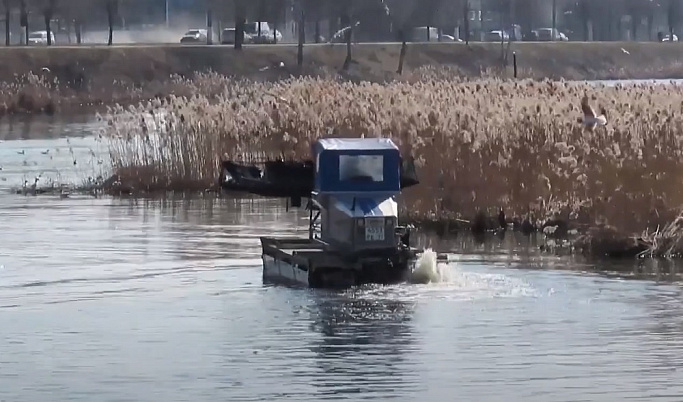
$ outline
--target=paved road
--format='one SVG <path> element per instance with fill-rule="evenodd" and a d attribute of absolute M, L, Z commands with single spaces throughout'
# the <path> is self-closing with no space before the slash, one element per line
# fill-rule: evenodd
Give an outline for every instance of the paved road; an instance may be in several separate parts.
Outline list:
<path fill-rule="evenodd" d="M 120 48 L 157 47 L 204 47 L 231 48 L 235 45 L 229 44 L 216 44 L 212 45 L 200 44 L 159 43 L 133 43 L 115 44 L 111 47 Z M 656 44 L 660 42 L 584 42 L 573 41 L 569 42 L 554 42 L 558 44 L 609 44 L 626 46 L 638 43 L 647 43 Z M 290 47 L 296 47 L 297 43 L 289 43 L 267 44 L 252 45 L 254 44 L 245 44 L 244 48 L 267 48 Z M 83 44 L 81 45 L 54 45 L 51 47 L 57 49 L 76 48 L 108 48 L 107 44 Z M 464 45 L 464 42 L 412 42 L 408 45 L 450 46 Z M 360 43 L 354 43 L 354 46 L 399 46 L 401 42 L 362 42 Z M 345 46 L 345 43 L 306 43 L 306 47 L 319 46 Z M 517 46 L 528 46 L 540 44 L 547 44 L 550 42 L 512 42 Z M 483 44 L 498 45 L 500 42 L 471 42 L 471 44 Z M 23 48 L 26 46 L 12 46 L 10 47 L 0 46 L 0 50 L 5 49 Z"/>

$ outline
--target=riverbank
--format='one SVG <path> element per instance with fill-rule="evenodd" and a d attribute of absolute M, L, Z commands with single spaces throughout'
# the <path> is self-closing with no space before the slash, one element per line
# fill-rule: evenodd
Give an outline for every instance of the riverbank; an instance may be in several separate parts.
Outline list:
<path fill-rule="evenodd" d="M 131 194 L 164 191 L 199 191 L 216 187 L 220 159 L 247 160 L 257 154 L 259 159 L 280 157 L 298 159 L 310 157 L 310 144 L 321 135 L 348 137 L 383 135 L 394 139 L 404 155 L 414 157 L 421 184 L 405 191 L 400 202 L 408 220 L 446 232 L 449 226 L 479 233 L 501 228 L 496 217 L 502 207 L 508 223 L 528 232 L 541 231 L 550 237 L 565 238 L 572 232 L 584 236 L 574 244 L 590 254 L 635 255 L 649 251 L 656 255 L 671 256 L 683 252 L 683 219 L 678 218 L 683 202 L 683 190 L 671 184 L 683 181 L 680 158 L 681 144 L 680 86 L 652 84 L 597 88 L 587 83 L 524 80 L 424 78 L 418 82 L 394 82 L 383 85 L 348 84 L 333 80 L 303 78 L 279 82 L 236 82 L 217 75 L 205 75 L 196 84 L 195 97 L 160 101 L 128 109 L 119 108 L 105 118 L 109 152 L 119 188 Z M 606 107 L 609 124 L 589 131 L 576 122 L 582 115 L 579 103 L 586 92 L 593 108 Z M 213 102 L 202 94 L 202 88 L 219 88 L 233 101 Z"/>
<path fill-rule="evenodd" d="M 219 74 L 258 81 L 275 81 L 295 76 L 339 77 L 354 81 L 384 82 L 399 79 L 411 80 L 412 74 L 431 67 L 446 67 L 453 76 L 472 78 L 495 75 L 509 77 L 514 73 L 510 61 L 506 68 L 502 68 L 500 43 L 473 43 L 468 46 L 460 43 L 409 44 L 403 77 L 396 74 L 400 44 L 383 44 L 358 44 L 353 47 L 354 62 L 348 72 L 340 72 L 347 51 L 343 45 L 306 45 L 303 69 L 296 67 L 296 46 L 282 45 L 245 47 L 241 52 L 227 46 L 140 45 L 134 46 L 0 47 L 0 114 L 44 112 L 50 114 L 62 112 L 69 113 L 84 107 L 102 107 L 116 103 L 129 104 L 156 97 L 191 94 L 183 80 L 194 77 L 199 72 L 213 71 Z M 519 78 L 544 78 L 573 80 L 683 78 L 683 56 L 672 49 L 679 47 L 678 43 L 624 42 L 609 42 L 527 43 L 512 43 L 509 51 L 517 54 Z"/>

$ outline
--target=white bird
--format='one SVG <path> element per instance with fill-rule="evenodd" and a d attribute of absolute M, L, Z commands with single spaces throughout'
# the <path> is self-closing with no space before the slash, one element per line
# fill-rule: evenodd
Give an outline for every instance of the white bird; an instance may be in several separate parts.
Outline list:
<path fill-rule="evenodd" d="M 602 106 L 600 109 L 600 115 L 597 115 L 595 111 L 592 106 L 588 102 L 588 97 L 584 95 L 581 102 L 581 106 L 583 113 L 583 118 L 578 120 L 589 130 L 593 130 L 597 126 L 603 126 L 607 125 L 606 115 L 606 111 Z"/>
<path fill-rule="evenodd" d="M 41 70 L 43 72 L 45 72 L 48 73 L 52 71 L 50 69 L 46 67 L 42 67 Z"/>

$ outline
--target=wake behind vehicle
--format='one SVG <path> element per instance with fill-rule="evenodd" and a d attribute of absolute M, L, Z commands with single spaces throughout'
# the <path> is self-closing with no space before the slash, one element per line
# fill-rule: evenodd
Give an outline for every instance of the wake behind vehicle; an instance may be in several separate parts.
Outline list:
<path fill-rule="evenodd" d="M 418 184 L 412 161 L 404 163 L 397 147 L 390 139 L 380 138 L 345 139 L 328 138 L 319 140 L 312 145 L 313 160 L 297 162 L 267 161 L 263 169 L 253 165 L 243 165 L 228 161 L 222 161 L 221 185 L 224 190 L 245 192 L 263 196 L 289 198 L 293 207 L 301 207 L 303 198 L 308 198 L 309 224 L 308 238 L 276 237 L 261 237 L 264 280 L 290 282 L 312 287 L 346 287 L 370 283 L 396 283 L 406 280 L 411 273 L 421 250 L 410 247 L 410 229 L 398 225 L 398 206 L 396 200 L 402 189 Z"/>

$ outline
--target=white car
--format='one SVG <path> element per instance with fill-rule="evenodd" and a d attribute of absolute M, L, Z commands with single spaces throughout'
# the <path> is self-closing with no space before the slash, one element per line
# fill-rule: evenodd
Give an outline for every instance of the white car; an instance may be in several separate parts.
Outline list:
<path fill-rule="evenodd" d="M 181 44 L 190 43 L 206 43 L 207 39 L 208 31 L 205 29 L 189 29 L 183 36 L 180 41 Z"/>
<path fill-rule="evenodd" d="M 259 22 L 249 22 L 245 23 L 244 29 L 245 33 L 250 35 L 253 40 L 253 43 L 266 43 L 271 44 L 276 42 L 278 43 L 282 41 L 282 34 L 277 30 L 272 29 L 268 22 L 262 21 L 260 24 L 260 36 L 259 33 Z"/>
<path fill-rule="evenodd" d="M 28 45 L 48 45 L 48 36 L 47 31 L 34 31 L 29 34 L 28 41 Z M 53 32 L 50 33 L 51 44 L 55 44 L 55 37 Z"/>
<path fill-rule="evenodd" d="M 486 41 L 495 42 L 500 42 L 502 41 L 507 42 L 510 40 L 509 33 L 506 31 L 497 30 L 493 30 L 486 33 Z"/>

